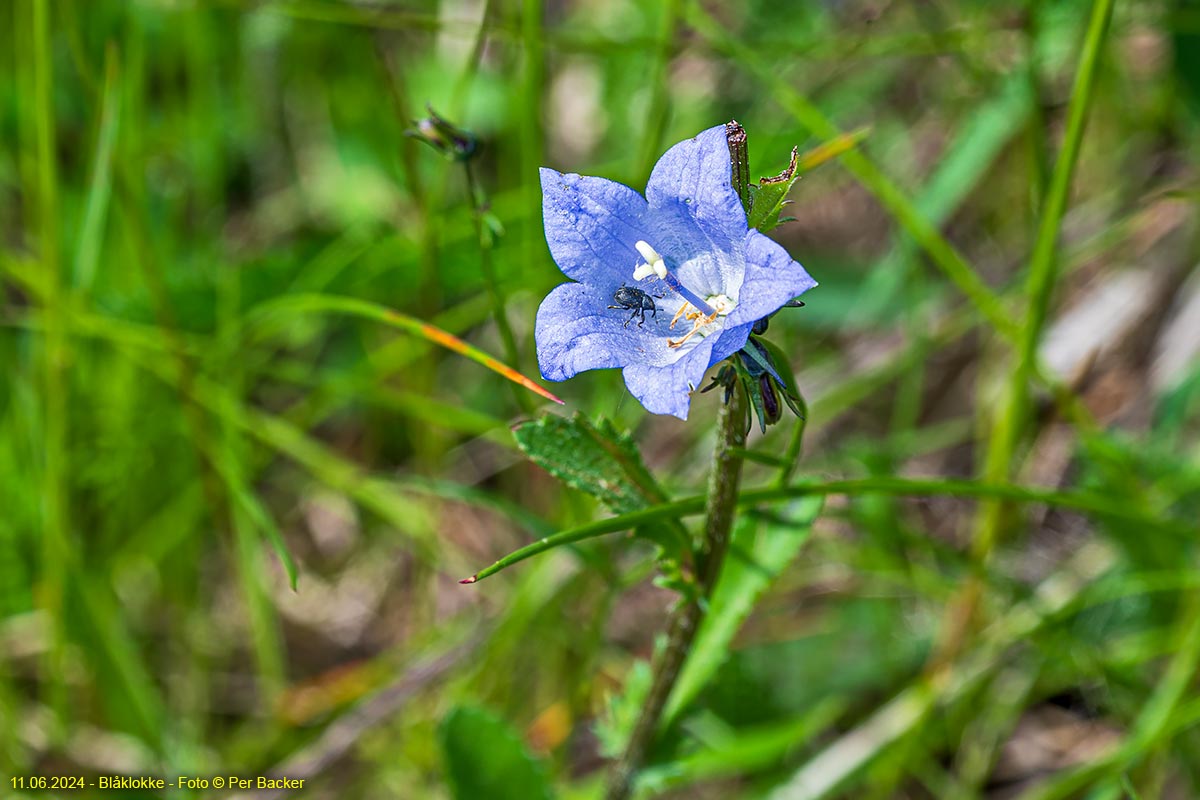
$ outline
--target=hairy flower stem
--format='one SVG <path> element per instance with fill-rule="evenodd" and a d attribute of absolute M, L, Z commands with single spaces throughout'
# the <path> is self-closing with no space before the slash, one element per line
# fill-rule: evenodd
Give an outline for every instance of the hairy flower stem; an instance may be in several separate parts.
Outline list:
<path fill-rule="evenodd" d="M 719 576 L 728 547 L 737 501 L 743 461 L 740 453 L 745 445 L 747 426 L 745 399 L 741 391 L 734 391 L 719 413 L 717 437 L 708 487 L 704 536 L 697 554 L 698 591 L 680 601 L 670 620 L 666 647 L 655 666 L 651 687 L 624 753 L 611 775 L 605 800 L 625 800 L 631 795 L 634 780 L 657 733 L 665 706 L 692 645 Z"/>

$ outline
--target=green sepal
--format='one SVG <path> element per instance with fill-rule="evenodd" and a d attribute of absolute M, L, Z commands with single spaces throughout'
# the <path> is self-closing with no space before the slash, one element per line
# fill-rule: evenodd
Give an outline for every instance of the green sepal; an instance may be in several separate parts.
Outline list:
<path fill-rule="evenodd" d="M 776 345 L 757 336 L 751 336 L 746 347 L 739 351 L 740 358 L 731 359 L 738 369 L 739 378 L 745 387 L 752 406 L 759 417 L 760 427 L 764 432 L 767 426 L 778 421 L 778 417 L 770 413 L 763 392 L 767 390 L 777 397 L 782 396 L 783 401 L 799 419 L 806 420 L 807 407 L 796 386 L 795 378 L 785 355 Z"/>
<path fill-rule="evenodd" d="M 768 351 L 770 360 L 779 376 L 784 382 L 781 393 L 786 403 L 799 419 L 807 419 L 807 409 L 805 401 L 800 393 L 793 371 L 787 358 L 781 349 L 773 343 L 760 337 L 753 338 Z"/>
<path fill-rule="evenodd" d="M 796 180 L 800 178 L 799 161 L 799 149 L 794 147 L 792 151 L 789 166 L 776 176 L 761 178 L 759 184 L 751 187 L 751 209 L 748 215 L 748 226 L 763 232 L 769 231 L 780 224 L 780 214 L 784 205 L 788 203 L 787 196 Z"/>
<path fill-rule="evenodd" d="M 735 355 L 732 361 L 752 407 L 759 420 L 760 430 L 765 433 L 768 415 L 757 376 L 750 371 L 743 360 Z M 751 419 L 748 413 L 744 429 L 748 432 L 751 426 Z M 739 352 L 748 352 L 746 349 Z"/>

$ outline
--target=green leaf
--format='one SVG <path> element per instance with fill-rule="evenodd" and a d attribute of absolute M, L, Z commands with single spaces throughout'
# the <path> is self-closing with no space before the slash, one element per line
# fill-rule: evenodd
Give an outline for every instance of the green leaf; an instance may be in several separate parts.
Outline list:
<path fill-rule="evenodd" d="M 615 514 L 626 514 L 665 503 L 669 499 L 644 465 L 636 443 L 630 434 L 617 430 L 610 420 L 602 418 L 594 425 L 578 413 L 570 419 L 549 415 L 514 428 L 514 437 L 519 447 L 533 462 L 568 485 L 592 495 Z M 680 567 L 690 550 L 691 543 L 686 528 L 676 519 L 668 519 L 635 528 L 636 534 L 653 542 L 659 547 L 659 564 L 664 586 L 684 591 L 689 587 Z"/>
<path fill-rule="evenodd" d="M 594 426 L 579 413 L 569 419 L 551 415 L 518 426 L 513 430 L 518 447 L 536 464 L 566 484 L 594 496 L 613 512 L 621 514 L 639 510 L 651 505 L 665 502 L 666 497 L 644 465 L 636 444 L 628 433 L 619 432 L 610 421 L 602 418 Z"/>
<path fill-rule="evenodd" d="M 664 725 L 670 724 L 697 696 L 725 660 L 734 637 L 762 594 L 796 556 L 809 537 L 812 527 L 823 506 L 823 497 L 803 497 L 781 510 L 780 519 L 759 525 L 752 517 L 743 516 L 734 531 L 730 552 L 689 656 L 677 680 L 663 716 Z"/>
<path fill-rule="evenodd" d="M 85 210 L 73 266 L 75 285 L 85 294 L 91 291 L 103 244 L 103 235 L 112 193 L 112 167 L 121 111 L 121 87 L 115 46 L 110 41 L 106 54 L 106 73 L 99 131 L 94 152 L 91 178 L 86 196 Z"/>
<path fill-rule="evenodd" d="M 777 227 L 782 208 L 788 202 L 786 198 L 793 184 L 799 177 L 799 148 L 793 148 L 789 165 L 784 171 L 773 177 L 763 177 L 757 186 L 752 188 L 752 204 L 748 219 L 749 227 L 765 232 Z"/>
<path fill-rule="evenodd" d="M 492 800 L 548 800 L 552 797 L 543 764 L 531 756 L 517 732 L 505 721 L 487 710 L 471 707 L 457 707 L 444 719 L 439 731 L 448 778 L 456 800 L 476 800 L 483 797 Z"/>

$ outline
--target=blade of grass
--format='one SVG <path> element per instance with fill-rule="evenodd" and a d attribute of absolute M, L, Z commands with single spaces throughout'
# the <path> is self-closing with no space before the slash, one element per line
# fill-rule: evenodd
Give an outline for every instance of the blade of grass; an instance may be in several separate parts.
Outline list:
<path fill-rule="evenodd" d="M 840 737 L 807 762 L 768 796 L 769 800 L 820 800 L 839 790 L 848 790 L 856 778 L 864 778 L 869 774 L 868 765 L 920 725 L 938 705 L 946 705 L 971 694 L 994 670 L 1009 663 L 1004 657 L 1006 652 L 1070 610 L 1076 598 L 1088 585 L 1114 567 L 1113 555 L 1097 546 L 1081 549 L 1066 567 L 1042 583 L 1032 598 L 1014 607 L 987 632 L 978 646 L 963 663 L 951 665 L 936 676 L 922 678 L 901 692 L 861 724 Z"/>
<path fill-rule="evenodd" d="M 641 147 L 637 161 L 638 167 L 637 175 L 644 180 L 649 176 L 654 163 L 662 150 L 662 144 L 671 112 L 670 83 L 667 72 L 674 49 L 674 45 L 682 5 L 685 0 L 667 0 L 659 4 L 659 24 L 656 37 L 656 43 L 646 85 L 650 87 L 651 99 L 647 106 L 646 125 L 640 137 Z"/>
<path fill-rule="evenodd" d="M 323 393 L 328 400 L 362 403 L 406 415 L 418 422 L 469 435 L 483 437 L 502 448 L 515 450 L 507 420 L 471 409 L 448 404 L 444 398 L 426 396 L 412 391 L 398 389 L 379 380 L 369 380 L 331 370 L 325 370 L 315 373 L 311 362 L 295 359 L 286 360 L 277 358 L 262 370 L 263 377 L 304 388 L 307 393 Z M 308 416 L 303 413 L 295 413 L 294 406 L 287 415 L 293 422 Z"/>
<path fill-rule="evenodd" d="M 321 443 L 305 434 L 303 429 L 281 417 L 235 403 L 225 404 L 224 388 L 202 377 L 197 379 L 191 389 L 199 403 L 214 414 L 228 416 L 237 426 L 276 451 L 293 459 L 326 485 L 345 493 L 399 528 L 426 542 L 429 523 L 422 507 L 402 495 L 391 482 L 364 473 L 357 465 L 345 460 Z M 97 315 L 79 314 L 75 317 L 78 332 L 128 346 L 122 352 L 141 367 L 174 387 L 178 381 L 168 364 L 148 356 L 171 351 L 171 347 L 153 334 L 153 327 Z M 210 346 L 198 340 L 191 344 L 198 353 Z"/>
<path fill-rule="evenodd" d="M 1014 78 L 1008 81 L 993 99 L 985 103 L 968 121 L 915 201 L 915 206 L 935 224 L 941 225 L 962 202 L 1020 128 L 1029 106 L 1027 86 L 1023 80 Z M 873 306 L 890 301 L 903 283 L 917 244 L 910 235 L 901 239 L 880 262 L 865 285 L 856 304 L 868 319 L 877 315 L 878 309 L 872 310 Z M 796 425 L 787 452 L 786 463 L 780 470 L 780 484 L 789 478 L 795 458 L 799 455 L 804 426 Z M 907 358 L 893 361 L 895 376 L 903 378 L 909 371 Z M 914 342 L 914 363 L 921 364 L 919 353 L 933 343 Z M 825 157 L 842 155 L 844 148 L 830 148 Z M 824 419 L 826 415 L 814 408 L 814 419 Z M 831 147 L 836 141 L 811 152 L 817 154 Z M 853 142 L 857 132 L 842 137 Z M 840 410 L 843 405 L 835 404 L 833 408 Z"/>
<path fill-rule="evenodd" d="M 927 35 L 907 32 L 892 34 L 872 28 L 862 35 L 843 30 L 838 36 L 831 36 L 825 31 L 809 36 L 782 35 L 765 38 L 759 42 L 767 52 L 803 53 L 805 60 L 845 60 L 847 50 L 862 58 L 905 56 L 943 56 L 950 52 L 968 52 L 978 49 L 994 31 L 990 26 L 960 27 L 942 32 L 939 42 L 931 43 Z M 367 6 L 337 5 L 322 1 L 289 0 L 272 3 L 265 11 L 299 20 L 380 30 L 423 31 L 448 34 L 464 40 L 471 38 L 477 27 L 476 19 L 448 18 L 442 15 L 409 11 L 387 6 Z M 654 35 L 611 36 L 585 26 L 559 26 L 541 29 L 544 47 L 566 53 L 610 57 L 615 53 L 653 51 L 660 42 Z M 488 24 L 488 36 L 495 40 L 518 42 L 523 38 L 519 20 L 493 19 Z M 243 0 L 233 0 L 244 5 L 252 5 Z"/>
<path fill-rule="evenodd" d="M 846 702 L 843 698 L 826 698 L 795 719 L 737 730 L 736 735 L 713 742 L 707 742 L 700 748 L 664 765 L 649 767 L 638 776 L 638 787 L 653 794 L 718 777 L 736 777 L 761 770 L 767 770 L 829 728 L 845 712 Z"/>
<path fill-rule="evenodd" d="M 232 522 L 236 571 L 250 631 L 250 638 L 257 671 L 257 694 L 260 707 L 271 708 L 286 684 L 286 666 L 276 610 L 268 594 L 261 555 L 258 531 L 264 531 L 287 570 L 291 589 L 296 589 L 296 567 L 269 515 L 250 492 L 243 491 L 234 496 L 230 515 Z"/>
<path fill-rule="evenodd" d="M 45 442 L 43 469 L 43 495 L 42 580 L 37 595 L 53 626 L 53 643 L 42 666 L 41 681 L 47 692 L 47 703 L 60 723 L 67 718 L 65 685 L 67 632 L 65 619 L 66 583 L 65 565 L 72 549 L 69 504 L 68 410 L 67 345 L 65 306 L 67 299 L 60 270 L 56 121 L 54 115 L 54 85 L 49 3 L 45 0 L 32 0 L 29 34 L 33 45 L 32 83 L 36 141 L 37 209 L 36 213 L 39 254 L 45 285 L 46 330 L 42 342 Z M 65 732 L 57 729 L 51 735 L 56 738 Z"/>
<path fill-rule="evenodd" d="M 975 107 L 938 160 L 937 165 L 913 201 L 918 212 L 936 226 L 942 226 L 963 203 L 1004 152 L 1006 147 L 1021 131 L 1030 108 L 1028 85 L 1021 75 L 1006 80 L 992 96 Z M 879 304 L 892 302 L 895 295 L 903 286 L 915 259 L 917 244 L 912 236 L 902 235 L 874 269 L 860 294 L 861 299 L 856 306 L 863 306 L 863 314 L 869 319 L 879 314 Z"/>
<path fill-rule="evenodd" d="M 520 129 L 518 161 L 521 176 L 535 176 L 543 163 L 543 95 L 545 84 L 545 63 L 543 46 L 545 38 L 542 0 L 519 0 L 519 27 L 521 51 L 519 95 L 518 93 Z M 541 226 L 526 223 L 521 228 L 522 263 L 528 265 L 545 263 L 545 249 L 542 243 Z M 522 192 L 519 205 L 523 207 L 530 220 L 539 220 L 541 212 L 541 191 L 537 181 L 524 179 L 521 183 Z"/>
<path fill-rule="evenodd" d="M 137 641 L 123 623 L 124 617 L 109 588 L 97 580 L 97 576 L 87 571 L 74 559 L 67 567 L 78 594 L 78 601 L 88 625 L 89 640 L 107 659 L 117 678 L 117 685 L 124 696 L 124 702 L 114 699 L 121 709 L 129 711 L 137 722 L 139 734 L 160 755 L 164 753 L 167 715 L 159 693 L 141 656 L 142 650 Z"/>
<path fill-rule="evenodd" d="M 417 377 L 421 376 L 419 360 L 436 348 L 436 344 L 425 339 L 406 336 L 398 336 L 371 353 L 371 357 L 352 369 L 345 383 L 339 382 L 333 385 L 318 386 L 293 403 L 282 416 L 305 429 L 311 429 L 325 420 L 350 397 L 371 393 L 375 387 L 388 383 L 391 378 L 403 372 L 415 372 Z M 466 330 L 486 320 L 490 305 L 484 295 L 476 294 L 472 298 L 437 315 L 433 322 L 438 327 L 452 332 Z M 278 360 L 274 353 L 263 353 L 253 374 L 269 374 L 273 363 Z M 413 386 L 406 380 L 406 390 L 430 398 L 433 394 L 431 390 L 422 392 L 420 382 Z"/>
<path fill-rule="evenodd" d="M 1029 380 L 1036 366 L 1037 351 L 1058 273 L 1057 245 L 1059 232 L 1093 97 L 1093 91 L 1102 48 L 1112 14 L 1114 0 L 1096 0 L 1093 7 L 1072 93 L 1064 142 L 1052 174 L 1049 191 L 1042 209 L 1041 222 L 1033 249 L 1026 282 L 1027 308 L 1017 341 L 1017 362 L 1009 378 L 1006 396 L 993 427 L 984 472 L 986 481 L 1006 480 L 1013 467 L 1015 453 L 1028 403 Z M 980 558 L 986 558 L 995 540 L 1001 521 L 1001 506 L 986 504 L 981 510 L 981 523 L 974 545 Z"/>
<path fill-rule="evenodd" d="M 1057 800 L 1075 795 L 1082 789 L 1102 780 L 1116 778 L 1133 767 L 1164 738 L 1175 732 L 1171 723 L 1176 711 L 1188 693 L 1200 664 L 1200 595 L 1192 591 L 1186 597 L 1179 627 L 1178 644 L 1163 676 L 1154 692 L 1145 703 L 1127 739 L 1108 755 L 1091 761 L 1021 795 L 1019 800 Z"/>
<path fill-rule="evenodd" d="M 797 502 L 785 519 L 767 522 L 744 516 L 739 522 L 733 545 L 742 543 L 738 533 L 757 532 L 747 549 L 732 551 L 712 594 L 709 610 L 702 621 L 694 643 L 673 688 L 662 717 L 661 728 L 667 728 L 701 691 L 724 661 L 734 637 L 762 594 L 797 555 L 808 539 L 814 523 L 824 505 L 820 497 L 808 497 Z"/>
<path fill-rule="evenodd" d="M 119 67 L 116 48 L 110 45 L 106 52 L 105 79 L 99 128 L 93 160 L 92 175 L 86 198 L 84 215 L 73 265 L 75 289 L 86 295 L 92 287 L 99 259 L 112 191 L 112 162 L 120 121 L 121 84 L 119 78 Z"/>
<path fill-rule="evenodd" d="M 257 669 L 259 707 L 274 708 L 287 682 L 286 654 L 278 611 L 268 592 L 271 584 L 261 552 L 260 537 L 265 538 L 283 566 L 292 592 L 297 588 L 298 568 L 269 510 L 252 489 L 248 477 L 253 474 L 252 454 L 245 439 L 245 432 L 232 423 L 231 406 L 245 402 L 247 391 L 246 361 L 240 356 L 244 351 L 239 314 L 243 303 L 242 272 L 235 269 L 221 269 L 216 275 L 216 339 L 222 346 L 216 352 L 216 361 L 225 391 L 221 399 L 227 412 L 220 415 L 217 434 L 211 442 L 201 440 L 205 455 L 223 488 L 226 519 L 233 542 L 232 557 L 248 623 L 250 643 Z M 192 51 L 198 53 L 205 48 L 207 21 L 198 20 L 190 27 Z M 315 261 L 335 264 L 343 260 L 328 254 L 346 250 L 330 246 Z M 201 72 L 203 61 L 198 55 L 193 62 L 194 72 Z M 184 376 L 182 363 L 177 374 Z M 195 403 L 190 396 L 184 402 Z"/>
<path fill-rule="evenodd" d="M 1184 537 L 1194 535 L 1194 526 L 1183 520 L 1152 517 L 1106 497 L 1083 491 L 1062 491 L 1010 484 L 986 484 L 971 480 L 949 479 L 911 479 L 878 477 L 824 482 L 799 482 L 786 487 L 745 490 L 739 496 L 737 506 L 742 507 L 808 496 L 851 495 L 871 493 L 911 496 L 940 496 L 982 499 L 999 499 L 1027 503 L 1040 503 L 1137 523 L 1162 532 Z M 533 556 L 561 546 L 663 520 L 696 514 L 703 510 L 705 496 L 694 496 L 589 523 L 548 536 L 517 550 L 459 583 L 474 583 Z"/>
<path fill-rule="evenodd" d="M 563 401 L 529 379 L 487 354 L 446 331 L 408 315 L 371 302 L 350 297 L 310 294 L 287 296 L 261 304 L 247 313 L 245 324 L 251 327 L 269 322 L 278 323 L 290 316 L 319 313 L 334 313 L 374 320 L 403 330 L 460 354 L 543 397 L 561 405 Z"/>
<path fill-rule="evenodd" d="M 1026 284 L 1027 308 L 1017 340 L 1016 363 L 1009 377 L 1000 407 L 992 421 L 982 473 L 986 483 L 1003 482 L 1013 473 L 1019 445 L 1029 412 L 1029 383 L 1037 368 L 1037 350 L 1058 271 L 1057 244 L 1059 231 L 1092 100 L 1095 76 L 1113 8 L 1113 0 L 1095 0 L 1074 82 L 1063 146 L 1052 173 L 1048 196 L 1042 207 L 1042 220 L 1034 245 Z M 959 596 L 947 606 L 942 630 L 931 661 L 931 669 L 953 655 L 968 632 L 980 601 L 981 577 L 976 573 L 965 584 Z M 972 557 L 980 567 L 988 562 L 1004 522 L 1007 507 L 1001 502 L 987 502 L 978 509 L 972 547 Z"/>

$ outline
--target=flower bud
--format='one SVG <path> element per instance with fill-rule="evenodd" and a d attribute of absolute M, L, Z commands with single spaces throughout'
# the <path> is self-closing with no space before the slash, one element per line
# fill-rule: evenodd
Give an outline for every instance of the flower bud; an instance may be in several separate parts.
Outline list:
<path fill-rule="evenodd" d="M 405 134 L 426 143 L 451 160 L 464 162 L 474 157 L 478 151 L 478 139 L 470 132 L 455 126 L 434 112 L 431 106 L 427 106 L 428 117 L 413 121 L 415 127 L 406 130 Z"/>
<path fill-rule="evenodd" d="M 764 416 L 763 425 L 771 425 L 777 423 L 782 417 L 782 408 L 776 390 L 775 380 L 770 373 L 765 372 L 757 378 L 763 402 Z"/>

